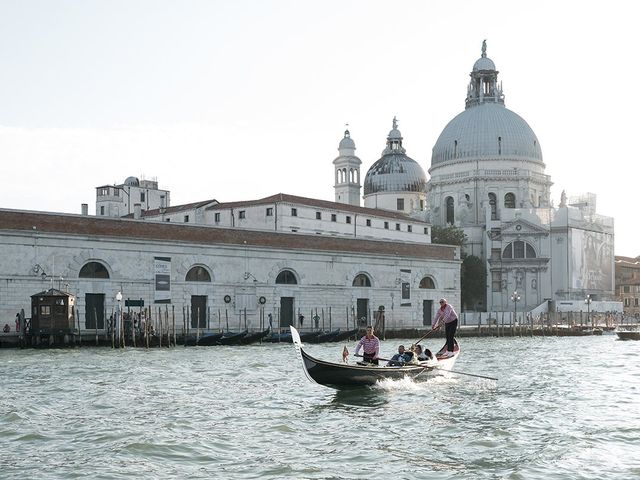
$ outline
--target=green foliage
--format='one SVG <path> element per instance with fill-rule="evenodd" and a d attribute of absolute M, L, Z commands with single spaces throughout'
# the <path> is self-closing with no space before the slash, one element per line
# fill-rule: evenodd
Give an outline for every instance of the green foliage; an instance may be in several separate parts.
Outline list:
<path fill-rule="evenodd" d="M 433 226 L 431 232 L 431 242 L 435 244 L 440 244 L 462 246 L 466 240 L 466 236 L 463 230 L 450 224 L 445 227 Z"/>
<path fill-rule="evenodd" d="M 484 262 L 477 256 L 469 255 L 464 257 L 461 268 L 461 299 L 464 310 L 475 310 L 476 305 L 486 305 L 486 268 Z"/>

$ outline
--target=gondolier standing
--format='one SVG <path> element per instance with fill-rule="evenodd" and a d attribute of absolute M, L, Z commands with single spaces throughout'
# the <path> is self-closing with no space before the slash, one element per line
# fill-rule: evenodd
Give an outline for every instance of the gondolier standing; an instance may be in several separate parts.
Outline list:
<path fill-rule="evenodd" d="M 366 327 L 366 335 L 361 338 L 356 347 L 355 352 L 357 356 L 361 348 L 363 348 L 363 361 L 377 365 L 378 365 L 378 360 L 380 344 L 379 338 L 374 335 L 373 331 L 373 327 L 370 325 Z"/>
<path fill-rule="evenodd" d="M 438 309 L 434 317 L 432 325 L 432 329 L 437 329 L 441 326 L 441 322 L 445 324 L 445 328 L 447 351 L 445 355 L 449 356 L 453 355 L 454 347 L 454 338 L 458 322 L 458 317 L 453 307 L 449 304 L 445 298 L 441 298 L 439 302 L 440 304 L 440 309 Z"/>

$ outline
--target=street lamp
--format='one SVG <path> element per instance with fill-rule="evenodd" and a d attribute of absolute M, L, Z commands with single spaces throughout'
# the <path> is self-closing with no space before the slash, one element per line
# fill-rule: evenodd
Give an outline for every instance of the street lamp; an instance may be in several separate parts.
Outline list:
<path fill-rule="evenodd" d="M 117 308 L 117 313 L 116 317 L 117 327 L 116 329 L 118 333 L 118 347 L 120 347 L 122 342 L 122 312 L 121 308 L 122 294 L 119 290 L 115 297 L 118 303 Z"/>
<path fill-rule="evenodd" d="M 589 294 L 587 294 L 585 299 L 584 301 L 587 306 L 588 311 L 587 316 L 587 326 L 590 322 L 590 305 L 592 301 L 591 295 Z"/>
<path fill-rule="evenodd" d="M 514 326 L 517 319 L 517 303 L 521 298 L 521 297 L 517 290 L 512 293 L 510 298 L 514 303 Z"/>

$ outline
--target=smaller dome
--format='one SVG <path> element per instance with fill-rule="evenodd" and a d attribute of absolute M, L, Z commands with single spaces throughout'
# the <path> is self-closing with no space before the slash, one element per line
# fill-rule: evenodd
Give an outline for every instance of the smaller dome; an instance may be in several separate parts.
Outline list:
<path fill-rule="evenodd" d="M 130 176 L 124 181 L 124 185 L 131 186 L 139 186 L 139 180 L 137 177 L 131 176 Z"/>
<path fill-rule="evenodd" d="M 397 128 L 393 128 L 389 133 L 388 135 L 388 139 L 402 139 L 401 133 L 400 132 Z"/>
<path fill-rule="evenodd" d="M 494 62 L 489 58 L 487 57 L 480 57 L 475 63 L 473 67 L 473 71 L 475 72 L 480 71 L 486 71 L 490 70 L 495 71 L 496 69 Z"/>
<path fill-rule="evenodd" d="M 355 142 L 351 139 L 349 130 L 345 130 L 344 138 L 340 141 L 338 149 L 340 150 L 343 149 L 354 149 L 355 151 Z"/>

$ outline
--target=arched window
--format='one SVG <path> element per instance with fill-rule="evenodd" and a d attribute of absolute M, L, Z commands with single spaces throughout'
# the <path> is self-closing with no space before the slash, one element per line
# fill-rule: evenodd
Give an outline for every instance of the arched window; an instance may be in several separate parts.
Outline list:
<path fill-rule="evenodd" d="M 186 276 L 185 281 L 190 282 L 211 282 L 211 278 L 209 273 L 204 267 L 200 266 L 193 266 L 188 272 Z"/>
<path fill-rule="evenodd" d="M 369 277 L 365 274 L 358 274 L 354 279 L 352 285 L 356 287 L 371 287 L 371 282 Z"/>
<path fill-rule="evenodd" d="M 276 284 L 296 284 L 298 283 L 295 275 L 292 271 L 288 270 L 282 270 L 278 275 L 276 279 Z"/>
<path fill-rule="evenodd" d="M 446 223 L 449 224 L 454 224 L 454 201 L 453 197 L 447 197 L 446 200 Z"/>
<path fill-rule="evenodd" d="M 110 277 L 107 269 L 102 263 L 93 261 L 89 262 L 82 267 L 79 273 L 79 278 L 88 278 L 109 279 Z"/>
<path fill-rule="evenodd" d="M 497 214 L 497 198 L 495 194 L 493 193 L 489 193 L 488 195 L 491 214 L 491 220 L 496 220 L 498 219 Z"/>
<path fill-rule="evenodd" d="M 420 282 L 419 287 L 419 288 L 424 289 L 435 289 L 435 285 L 433 280 L 431 277 L 425 276 L 425 278 L 424 276 Z"/>
<path fill-rule="evenodd" d="M 502 257 L 505 259 L 509 259 L 536 258 L 535 250 L 532 245 L 527 242 L 517 240 L 507 245 L 503 251 Z"/>
<path fill-rule="evenodd" d="M 515 194 L 511 193 L 507 193 L 504 198 L 504 204 L 505 208 L 509 208 L 513 209 L 516 208 L 516 203 Z"/>

